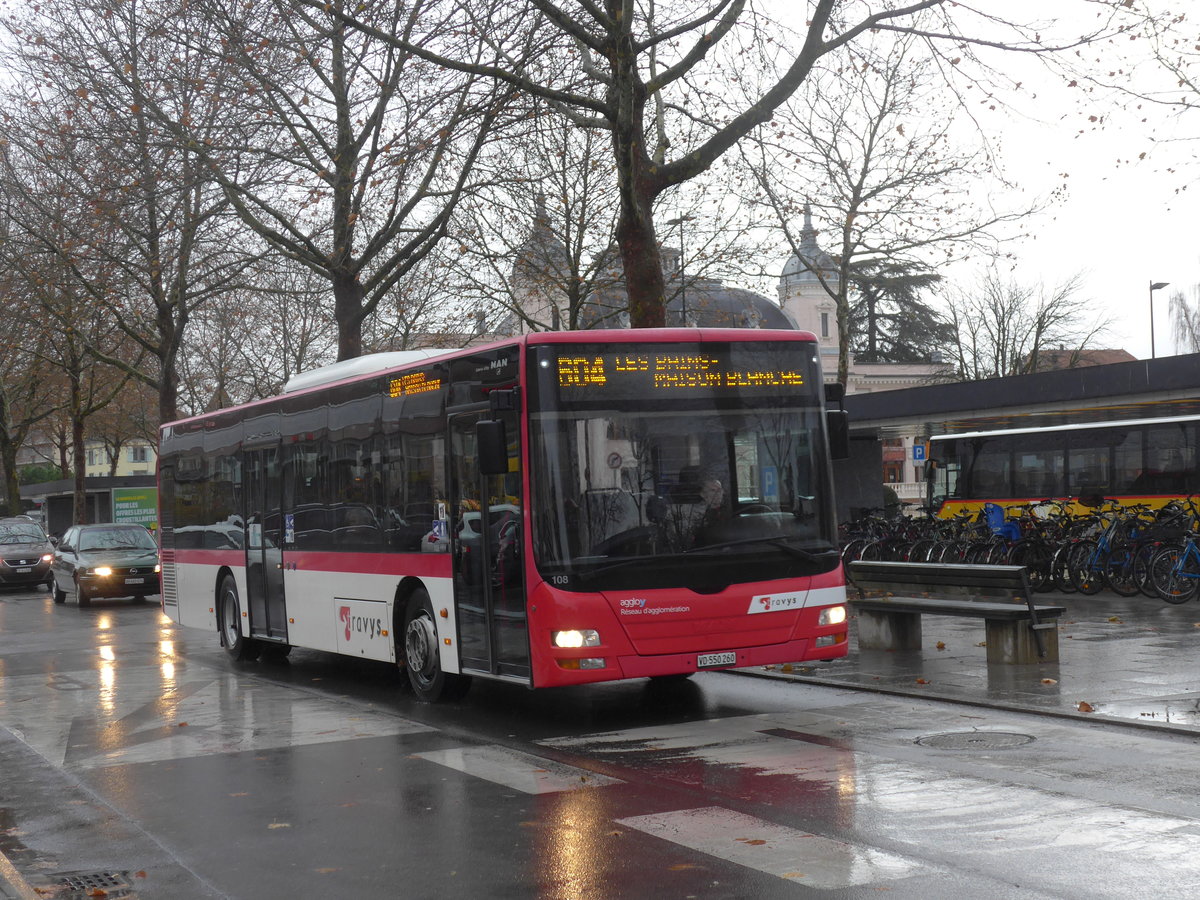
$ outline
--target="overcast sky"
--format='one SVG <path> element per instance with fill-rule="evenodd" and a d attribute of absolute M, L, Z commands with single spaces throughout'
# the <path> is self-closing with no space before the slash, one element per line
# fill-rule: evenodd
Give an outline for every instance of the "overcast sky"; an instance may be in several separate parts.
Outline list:
<path fill-rule="evenodd" d="M 1123 349 L 1142 359 L 1151 357 L 1150 282 L 1168 282 L 1170 286 L 1154 294 L 1154 345 L 1156 356 L 1174 355 L 1168 307 L 1169 295 L 1182 290 L 1191 300 L 1200 281 L 1200 166 L 1195 162 L 1200 140 L 1169 140 L 1187 134 L 1200 135 L 1200 113 L 1191 121 L 1171 118 L 1161 109 L 1145 108 L 1139 113 L 1111 112 L 1103 127 L 1079 134 L 1082 117 L 1077 109 L 1049 104 L 1039 121 L 1011 123 L 1004 132 L 1004 155 L 1009 173 L 1034 197 L 1066 184 L 1065 198 L 1030 223 L 1034 238 L 1017 246 L 1014 277 L 1024 284 L 1040 280 L 1052 286 L 1079 272 L 1084 278 L 1084 292 L 1113 320 L 1105 346 Z"/>

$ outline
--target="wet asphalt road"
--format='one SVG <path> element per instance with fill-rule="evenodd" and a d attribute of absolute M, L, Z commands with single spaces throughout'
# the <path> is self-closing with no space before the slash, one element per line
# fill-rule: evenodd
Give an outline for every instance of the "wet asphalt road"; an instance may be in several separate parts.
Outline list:
<path fill-rule="evenodd" d="M 1200 894 L 1200 768 L 1195 737 L 720 673 L 706 673 L 670 690 L 640 682 L 539 692 L 478 682 L 463 703 L 437 707 L 417 703 L 391 667 L 296 650 L 286 663 L 231 664 L 211 635 L 175 626 L 152 604 L 96 600 L 90 609 L 54 605 L 45 592 L 0 593 L 0 854 L 19 874 L 7 892 L 62 897 L 212 898 L 383 897 L 593 898 L 958 897 L 1194 897 Z"/>

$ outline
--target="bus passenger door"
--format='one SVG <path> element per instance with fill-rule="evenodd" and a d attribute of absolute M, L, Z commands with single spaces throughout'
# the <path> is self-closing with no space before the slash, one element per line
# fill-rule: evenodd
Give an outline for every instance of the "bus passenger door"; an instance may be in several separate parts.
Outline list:
<path fill-rule="evenodd" d="M 245 529 L 247 588 L 246 608 L 249 614 L 251 635 L 282 639 L 287 637 L 283 575 L 281 493 L 279 447 L 272 446 L 244 451 Z"/>
<path fill-rule="evenodd" d="M 503 676 L 528 683 L 530 674 L 528 635 L 522 562 L 523 510 L 521 492 L 518 416 L 510 411 L 494 415 L 504 421 L 509 445 L 509 472 L 502 475 L 483 475 L 480 470 L 475 430 L 477 421 L 494 417 L 488 412 L 457 415 L 450 420 L 451 490 L 451 547 L 453 555 L 455 601 L 463 670 Z"/>

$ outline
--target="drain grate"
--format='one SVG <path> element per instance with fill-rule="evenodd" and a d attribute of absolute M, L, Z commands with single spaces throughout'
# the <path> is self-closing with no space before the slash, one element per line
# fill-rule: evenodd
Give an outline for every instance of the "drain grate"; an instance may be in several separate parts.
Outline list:
<path fill-rule="evenodd" d="M 53 883 L 61 889 L 55 896 L 61 900 L 75 900 L 79 898 L 107 897 L 111 900 L 134 897 L 132 885 L 128 879 L 129 873 L 124 871 L 102 871 L 94 872 L 63 873 L 53 877 Z"/>
<path fill-rule="evenodd" d="M 1032 736 L 1018 733 L 985 731 L 970 731 L 935 734 L 918 738 L 916 742 L 921 745 L 939 749 L 985 751 L 1009 749 L 1031 743 L 1036 739 Z"/>

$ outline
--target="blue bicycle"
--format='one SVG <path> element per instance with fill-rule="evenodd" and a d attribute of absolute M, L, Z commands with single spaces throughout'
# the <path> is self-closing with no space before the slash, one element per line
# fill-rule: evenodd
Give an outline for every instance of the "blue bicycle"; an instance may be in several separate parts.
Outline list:
<path fill-rule="evenodd" d="M 1168 603 L 1177 604 L 1183 603 L 1195 597 L 1200 588 L 1200 547 L 1196 546 L 1199 535 L 1195 529 L 1200 523 L 1200 512 L 1194 499 L 1196 494 L 1186 498 L 1193 517 L 1193 529 L 1180 542 L 1165 545 L 1155 554 L 1150 563 L 1150 578 L 1158 595 Z"/>

